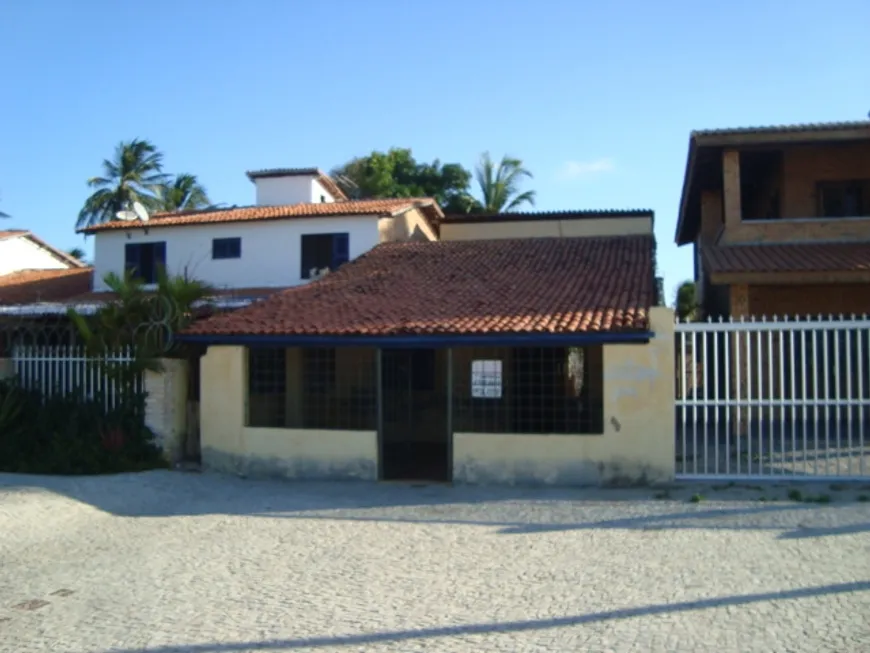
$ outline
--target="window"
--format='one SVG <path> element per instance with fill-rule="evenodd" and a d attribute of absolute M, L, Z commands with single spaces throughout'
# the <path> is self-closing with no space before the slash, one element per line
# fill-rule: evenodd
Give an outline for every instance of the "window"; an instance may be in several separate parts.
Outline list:
<path fill-rule="evenodd" d="M 866 207 L 865 202 L 870 194 L 870 180 L 854 180 L 852 181 L 830 182 L 819 182 L 817 186 L 818 190 L 818 205 L 819 216 L 831 218 L 863 216 Z"/>
<path fill-rule="evenodd" d="M 325 269 L 334 270 L 349 260 L 349 234 L 345 233 L 325 234 L 303 235 L 301 242 L 301 278 L 306 279 L 312 278 L 312 271 Z"/>
<path fill-rule="evenodd" d="M 285 422 L 286 404 L 285 400 L 287 375 L 286 367 L 286 349 L 253 348 L 249 350 L 248 365 L 248 425 L 256 427 L 276 427 L 283 426 Z"/>
<path fill-rule="evenodd" d="M 221 238 L 213 239 L 212 248 L 212 259 L 236 259 L 241 258 L 241 238 Z"/>
<path fill-rule="evenodd" d="M 328 348 L 249 348 L 248 353 L 247 426 L 298 429 L 375 430 L 377 426 L 376 350 L 365 348 L 343 348 L 339 350 Z"/>
<path fill-rule="evenodd" d="M 325 203 L 326 202 L 326 198 L 325 195 L 320 195 L 320 201 L 321 203 Z"/>
<path fill-rule="evenodd" d="M 147 284 L 153 284 L 157 282 L 158 270 L 166 265 L 166 242 L 161 242 L 130 244 L 125 245 L 125 270 L 131 271 L 133 275 L 141 279 Z"/>
<path fill-rule="evenodd" d="M 602 346 L 568 348 L 516 348 L 512 349 L 458 348 L 453 351 L 453 389 L 454 431 L 478 433 L 575 434 L 603 434 L 603 369 Z"/>

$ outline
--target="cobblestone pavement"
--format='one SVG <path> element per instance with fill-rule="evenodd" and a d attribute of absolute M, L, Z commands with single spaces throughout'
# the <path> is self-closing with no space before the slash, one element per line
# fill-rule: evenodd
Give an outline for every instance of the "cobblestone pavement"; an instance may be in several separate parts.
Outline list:
<path fill-rule="evenodd" d="M 804 495 L 826 491 L 832 503 L 798 503 L 787 499 L 788 488 L 680 488 L 666 497 L 642 490 L 583 491 L 462 488 L 426 486 L 265 482 L 210 475 L 157 472 L 85 479 L 0 475 L 0 652 L 83 652 L 402 651 L 474 652 L 595 651 L 757 652 L 798 651 L 870 652 L 870 505 L 858 501 L 870 488 L 801 488 Z M 697 504 L 687 500 L 695 491 L 705 495 Z"/>

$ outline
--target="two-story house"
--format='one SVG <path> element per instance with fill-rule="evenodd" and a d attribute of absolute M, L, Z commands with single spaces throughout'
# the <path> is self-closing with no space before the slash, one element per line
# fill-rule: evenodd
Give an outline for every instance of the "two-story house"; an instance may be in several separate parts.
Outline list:
<path fill-rule="evenodd" d="M 691 135 L 676 235 L 677 245 L 695 245 L 695 277 L 703 312 L 706 316 L 767 316 L 870 313 L 870 121 L 859 122 L 695 131 Z"/>
<path fill-rule="evenodd" d="M 219 290 L 239 296 L 267 294 L 268 291 L 302 284 L 357 257 L 382 242 L 408 239 L 437 240 L 436 223 L 443 216 L 436 202 L 426 198 L 349 200 L 337 184 L 320 170 L 311 168 L 263 170 L 247 173 L 255 186 L 256 204 L 249 206 L 153 215 L 146 221 L 114 221 L 88 227 L 81 231 L 95 237 L 94 274 L 94 294 L 107 290 L 103 277 L 112 272 L 121 275 L 125 269 L 133 270 L 148 283 L 155 283 L 158 268 L 164 266 L 171 275 L 184 274 L 208 283 Z"/>

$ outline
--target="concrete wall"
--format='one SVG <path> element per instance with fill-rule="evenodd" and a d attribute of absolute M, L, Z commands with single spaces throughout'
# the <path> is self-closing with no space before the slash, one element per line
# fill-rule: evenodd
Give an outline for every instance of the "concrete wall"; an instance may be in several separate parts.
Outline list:
<path fill-rule="evenodd" d="M 263 177 L 255 180 L 256 194 L 256 205 L 278 205 L 306 203 L 334 202 L 335 198 L 317 181 L 315 176 L 294 175 L 283 177 Z"/>
<path fill-rule="evenodd" d="M 418 208 L 413 209 L 398 216 L 387 218 L 381 218 L 378 223 L 380 242 L 418 240 L 434 241 L 438 240 L 438 236 Z"/>
<path fill-rule="evenodd" d="M 21 270 L 34 269 L 65 269 L 71 267 L 68 263 L 61 261 L 53 254 L 25 236 L 17 236 L 0 240 L 0 276 Z"/>
<path fill-rule="evenodd" d="M 640 235 L 653 234 L 652 217 L 620 217 L 618 218 L 594 218 L 559 220 L 499 221 L 472 223 L 441 223 L 441 240 L 467 240 L 546 237 L 580 237 Z"/>
<path fill-rule="evenodd" d="M 276 476 L 294 478 L 360 479 L 373 480 L 377 479 L 377 433 L 373 431 L 321 431 L 297 429 L 256 428 L 245 426 L 247 374 L 245 349 L 241 347 L 212 346 L 201 360 L 201 398 L 200 429 L 202 461 L 205 468 L 251 476 Z"/>
<path fill-rule="evenodd" d="M 12 378 L 15 374 L 14 361 L 10 358 L 0 358 L 0 381 L 5 379 Z"/>
<path fill-rule="evenodd" d="M 672 310 L 657 306 L 651 310 L 652 329 L 657 336 L 648 344 L 605 345 L 603 353 L 604 375 L 604 415 L 605 429 L 603 435 L 543 435 L 454 433 L 454 480 L 458 482 L 536 485 L 583 485 L 653 483 L 667 482 L 673 478 L 675 454 L 674 365 L 674 320 Z"/>
<path fill-rule="evenodd" d="M 95 234 L 94 283 L 96 292 L 108 290 L 103 280 L 108 271 L 123 275 L 125 260 L 125 244 L 166 241 L 167 268 L 171 274 L 188 274 L 219 288 L 288 287 L 308 282 L 301 278 L 301 237 L 306 234 L 349 233 L 350 259 L 358 257 L 379 243 L 378 219 L 374 216 L 330 217 L 184 226 L 144 229 L 137 225 L 128 230 L 109 230 Z M 241 237 L 241 258 L 212 260 L 212 239 Z"/>
<path fill-rule="evenodd" d="M 187 433 L 187 404 L 188 372 L 187 361 L 175 359 L 162 359 L 163 370 L 159 372 L 146 371 L 145 376 L 146 406 L 145 423 L 155 434 L 167 460 L 173 464 L 178 462 L 183 458 L 185 440 Z"/>

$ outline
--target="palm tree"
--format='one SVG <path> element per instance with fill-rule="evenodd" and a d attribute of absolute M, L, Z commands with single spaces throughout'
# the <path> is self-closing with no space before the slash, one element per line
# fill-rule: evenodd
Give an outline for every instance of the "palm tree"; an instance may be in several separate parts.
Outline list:
<path fill-rule="evenodd" d="M 199 182 L 196 176 L 191 174 L 178 174 L 172 179 L 158 188 L 155 206 L 156 211 L 173 212 L 201 209 L 211 206 L 206 190 Z"/>
<path fill-rule="evenodd" d="M 487 151 L 482 156 L 474 174 L 481 191 L 481 199 L 479 212 L 488 213 L 499 213 L 513 210 L 524 204 L 535 205 L 535 191 L 520 192 L 520 186 L 524 177 L 532 178 L 532 174 L 524 168 L 521 160 L 504 156 L 496 167 Z"/>
<path fill-rule="evenodd" d="M 86 201 L 78 216 L 77 227 L 86 227 L 115 219 L 117 211 L 128 210 L 135 200 L 150 208 L 154 206 L 156 193 L 166 178 L 162 171 L 162 162 L 163 156 L 152 143 L 146 140 L 135 139 L 127 142 L 122 142 L 117 146 L 113 160 L 103 160 L 103 176 L 95 177 L 88 180 L 89 187 L 98 189 Z"/>

